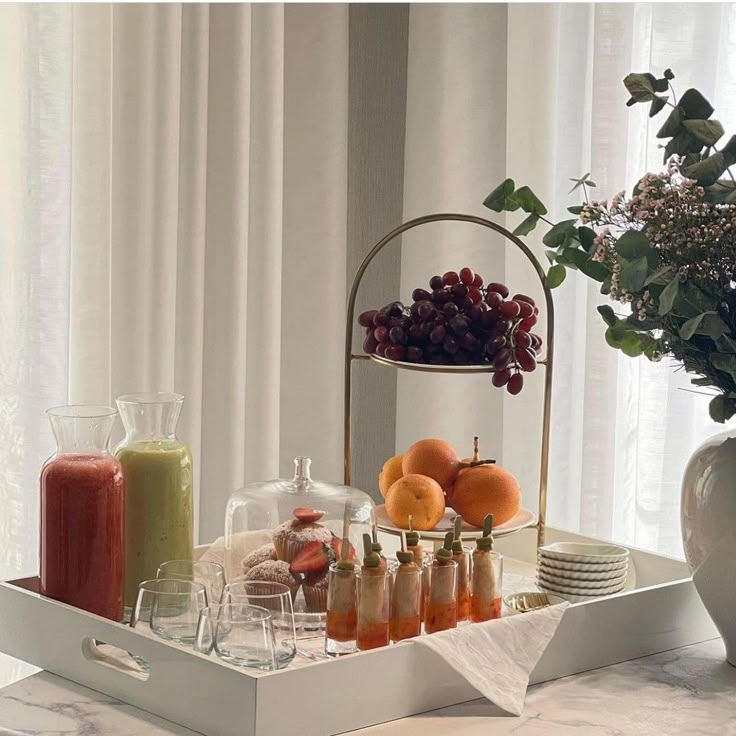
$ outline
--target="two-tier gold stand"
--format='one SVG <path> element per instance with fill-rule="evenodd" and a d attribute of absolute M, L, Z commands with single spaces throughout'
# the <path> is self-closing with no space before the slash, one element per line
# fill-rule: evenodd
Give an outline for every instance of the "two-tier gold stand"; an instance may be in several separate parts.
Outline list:
<path fill-rule="evenodd" d="M 452 221 L 466 222 L 478 225 L 499 233 L 518 248 L 533 266 L 544 292 L 546 308 L 546 356 L 536 362 L 545 370 L 542 424 L 542 433 L 537 520 L 529 526 L 537 529 L 537 546 L 544 545 L 546 522 L 552 375 L 554 343 L 554 307 L 551 293 L 545 281 L 545 273 L 540 263 L 528 247 L 517 236 L 498 224 L 472 215 L 440 213 L 422 216 L 406 222 L 385 235 L 371 250 L 360 265 L 352 284 L 347 307 L 345 344 L 344 451 L 344 481 L 347 486 L 351 484 L 351 456 L 352 362 L 356 360 L 370 360 L 382 365 L 402 369 L 438 373 L 493 373 L 492 365 L 448 366 L 397 362 L 375 355 L 354 354 L 352 350 L 355 315 L 355 305 L 358 289 L 368 266 L 381 250 L 403 233 L 413 228 L 433 222 Z"/>

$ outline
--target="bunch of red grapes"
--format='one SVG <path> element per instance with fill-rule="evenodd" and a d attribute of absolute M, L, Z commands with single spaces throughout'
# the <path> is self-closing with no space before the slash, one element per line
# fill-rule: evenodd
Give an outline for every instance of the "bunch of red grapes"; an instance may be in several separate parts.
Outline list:
<path fill-rule="evenodd" d="M 490 283 L 485 287 L 482 276 L 465 267 L 458 272 L 453 271 L 431 277 L 428 289 L 418 288 L 412 292 L 413 303 L 408 308 L 400 302 L 393 302 L 378 310 L 369 310 L 359 315 L 358 322 L 365 330 L 364 350 L 392 360 L 437 365 L 468 365 L 491 364 L 494 369 L 492 381 L 494 386 L 505 387 L 510 394 L 518 394 L 523 386 L 523 373 L 535 370 L 542 343 L 542 338 L 532 332 L 539 311 L 531 297 L 521 294 L 509 298 L 509 289 L 502 283 Z"/>

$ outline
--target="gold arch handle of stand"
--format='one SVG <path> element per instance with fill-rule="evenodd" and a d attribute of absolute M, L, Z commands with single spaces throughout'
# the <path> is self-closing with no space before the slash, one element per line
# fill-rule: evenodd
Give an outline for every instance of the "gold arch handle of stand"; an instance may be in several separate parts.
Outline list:
<path fill-rule="evenodd" d="M 538 519 L 536 523 L 538 546 L 544 545 L 546 526 L 548 469 L 549 464 L 552 375 L 554 347 L 554 306 L 551 292 L 545 281 L 545 273 L 540 263 L 526 244 L 510 231 L 494 222 L 472 215 L 452 213 L 438 213 L 423 216 L 407 221 L 388 233 L 378 241 L 366 256 L 357 271 L 350 290 L 347 307 L 345 342 L 344 448 L 344 481 L 347 486 L 351 484 L 351 459 L 352 455 L 351 436 L 352 377 L 352 361 L 369 357 L 353 354 L 352 349 L 355 314 L 355 304 L 359 287 L 368 266 L 381 250 L 402 234 L 412 229 L 429 223 L 453 221 L 475 224 L 500 234 L 518 248 L 532 265 L 541 284 L 545 296 L 546 316 L 546 358 L 538 363 L 545 371 L 542 425 L 542 435 L 538 505 Z M 438 366 L 433 372 L 443 373 L 442 366 Z"/>

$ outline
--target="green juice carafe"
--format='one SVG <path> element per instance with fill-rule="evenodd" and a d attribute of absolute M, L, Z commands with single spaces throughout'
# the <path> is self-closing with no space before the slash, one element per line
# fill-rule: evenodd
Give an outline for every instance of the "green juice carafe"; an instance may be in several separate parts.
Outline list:
<path fill-rule="evenodd" d="M 175 432 L 184 396 L 169 393 L 125 394 L 117 399 L 117 406 L 127 435 L 114 451 L 122 466 L 126 485 L 125 524 L 125 583 L 124 602 L 127 610 L 135 605 L 139 583 L 156 577 L 158 566 L 168 560 L 191 560 L 193 552 L 193 487 L 192 458 L 188 447 L 176 437 Z"/>

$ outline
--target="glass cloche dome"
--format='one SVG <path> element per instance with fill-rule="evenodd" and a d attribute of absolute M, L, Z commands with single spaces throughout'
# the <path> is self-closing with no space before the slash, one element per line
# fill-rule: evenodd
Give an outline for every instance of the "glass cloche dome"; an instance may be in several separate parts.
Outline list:
<path fill-rule="evenodd" d="M 375 508 L 373 500 L 365 493 L 352 487 L 314 480 L 310 476 L 310 457 L 296 457 L 294 479 L 279 479 L 251 484 L 232 494 L 228 500 L 225 522 L 225 558 L 230 580 L 253 580 L 284 583 L 291 589 L 295 612 L 306 622 L 317 624 L 324 619 L 326 608 L 328 565 L 341 556 L 343 536 L 348 538 L 351 547 L 344 553 L 356 557 L 362 550 L 363 533 L 375 534 Z"/>

